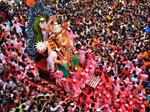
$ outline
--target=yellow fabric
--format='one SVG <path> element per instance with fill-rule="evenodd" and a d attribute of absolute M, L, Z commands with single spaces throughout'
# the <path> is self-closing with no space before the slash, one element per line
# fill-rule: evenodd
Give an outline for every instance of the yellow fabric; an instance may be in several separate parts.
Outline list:
<path fill-rule="evenodd" d="M 143 54 L 144 57 L 149 58 L 150 58 L 150 51 L 145 51 Z"/>

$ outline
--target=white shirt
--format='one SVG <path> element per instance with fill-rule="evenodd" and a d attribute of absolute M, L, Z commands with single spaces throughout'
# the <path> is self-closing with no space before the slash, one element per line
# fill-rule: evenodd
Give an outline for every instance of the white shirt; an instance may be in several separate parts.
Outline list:
<path fill-rule="evenodd" d="M 6 63 L 5 57 L 3 53 L 0 53 L 0 59 L 1 59 L 3 64 Z"/>
<path fill-rule="evenodd" d="M 22 24 L 18 23 L 17 22 L 14 26 L 16 30 L 17 33 L 22 33 L 22 27 L 21 29 Z"/>
<path fill-rule="evenodd" d="M 50 63 L 54 63 L 56 61 L 57 57 L 57 53 L 55 51 L 51 51 L 49 54 L 48 58 L 47 59 L 48 62 Z"/>
<path fill-rule="evenodd" d="M 136 74 L 139 75 L 142 71 L 142 69 L 137 67 L 134 69 L 136 70 Z"/>

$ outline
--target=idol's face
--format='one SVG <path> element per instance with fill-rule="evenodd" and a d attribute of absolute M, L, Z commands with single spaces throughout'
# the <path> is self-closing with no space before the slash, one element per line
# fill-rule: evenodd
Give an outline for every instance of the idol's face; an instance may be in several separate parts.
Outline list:
<path fill-rule="evenodd" d="M 62 28 L 60 24 L 56 23 L 54 25 L 53 31 L 54 33 L 58 33 L 62 31 Z"/>

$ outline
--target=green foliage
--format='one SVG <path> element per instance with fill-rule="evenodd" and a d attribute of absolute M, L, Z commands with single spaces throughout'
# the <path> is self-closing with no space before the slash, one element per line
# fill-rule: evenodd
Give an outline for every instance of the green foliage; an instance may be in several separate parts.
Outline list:
<path fill-rule="evenodd" d="M 43 37 L 42 32 L 40 26 L 41 18 L 44 18 L 41 16 L 37 16 L 35 19 L 34 23 L 33 24 L 33 29 L 35 36 L 35 41 L 36 43 L 42 41 L 43 41 Z"/>

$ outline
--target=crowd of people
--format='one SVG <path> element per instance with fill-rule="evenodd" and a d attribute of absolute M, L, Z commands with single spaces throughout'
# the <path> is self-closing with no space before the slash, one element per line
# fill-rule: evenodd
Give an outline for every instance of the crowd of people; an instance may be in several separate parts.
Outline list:
<path fill-rule="evenodd" d="M 45 3 L 45 7 L 49 5 L 56 15 L 58 23 L 60 24 L 67 21 L 69 23 L 69 27 L 72 31 L 74 35 L 74 46 L 77 52 L 88 55 L 89 51 L 92 55 L 92 59 L 96 62 L 94 77 L 99 78 L 99 82 L 92 82 L 92 84 L 85 83 L 87 76 L 79 76 L 85 80 L 80 79 L 76 88 L 69 88 L 69 93 L 63 85 L 59 84 L 59 80 L 47 74 L 51 74 L 54 72 L 49 72 L 45 73 L 38 69 L 36 59 L 38 57 L 30 57 L 26 49 L 28 45 L 28 39 L 26 31 L 29 25 L 29 21 L 26 15 L 31 7 L 27 6 L 22 2 L 13 6 L 7 10 L 3 5 L 9 5 L 6 3 L 0 4 L 1 12 L 5 9 L 4 13 L 6 13 L 5 18 L 3 13 L 0 13 L 2 17 L 0 25 L 0 112 L 5 112 L 9 111 L 16 112 L 87 112 L 149 112 L 150 110 L 149 102 L 150 90 L 150 39 L 150 0 L 71 0 L 66 2 L 64 0 L 59 4 L 51 4 Z M 85 62 L 88 67 L 91 63 Z M 86 66 L 81 62 L 80 62 L 81 66 Z M 70 85 L 75 82 L 71 80 Z M 93 88 L 94 83 L 98 83 Z M 62 81 L 66 78 L 62 77 Z M 79 94 L 75 94 L 77 90 Z M 45 74 L 43 79 L 43 74 Z"/>

